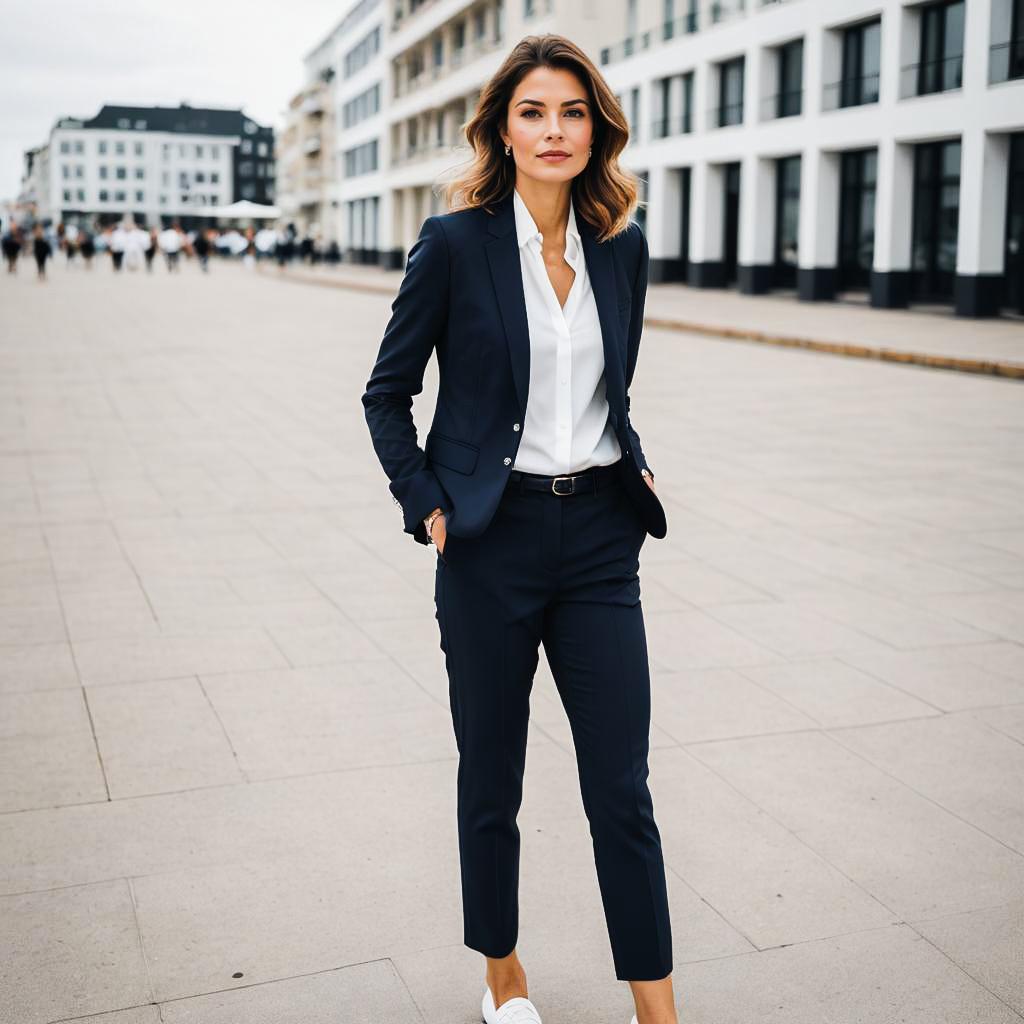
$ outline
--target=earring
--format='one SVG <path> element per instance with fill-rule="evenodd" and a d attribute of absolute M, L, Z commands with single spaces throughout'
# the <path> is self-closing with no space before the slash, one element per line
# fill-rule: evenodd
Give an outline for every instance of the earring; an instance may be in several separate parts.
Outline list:
<path fill-rule="evenodd" d="M 506 145 L 505 148 L 505 152 L 506 156 L 510 155 L 511 151 L 510 145 Z"/>

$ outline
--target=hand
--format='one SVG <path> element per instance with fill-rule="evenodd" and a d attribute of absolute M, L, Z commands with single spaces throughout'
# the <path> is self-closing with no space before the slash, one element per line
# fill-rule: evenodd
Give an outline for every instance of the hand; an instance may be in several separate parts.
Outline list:
<path fill-rule="evenodd" d="M 652 476 L 645 474 L 644 473 L 643 478 L 652 491 L 652 492 L 656 493 L 656 492 Z"/>
<path fill-rule="evenodd" d="M 446 541 L 446 517 L 443 512 L 441 515 L 437 516 L 433 524 L 431 536 L 438 549 L 439 553 L 443 554 L 444 548 L 444 544 Z"/>

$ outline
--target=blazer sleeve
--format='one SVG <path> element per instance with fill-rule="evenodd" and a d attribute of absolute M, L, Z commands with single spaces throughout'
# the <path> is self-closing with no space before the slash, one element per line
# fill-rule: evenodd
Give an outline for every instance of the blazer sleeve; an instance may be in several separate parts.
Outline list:
<path fill-rule="evenodd" d="M 640 251 L 633 288 L 627 350 L 627 361 L 625 377 L 626 395 L 627 431 L 641 467 L 650 469 L 643 452 L 639 435 L 632 425 L 629 415 L 630 404 L 629 389 L 637 363 L 642 330 L 649 271 L 649 249 L 646 235 L 637 223 L 636 229 L 640 237 Z"/>
<path fill-rule="evenodd" d="M 431 216 L 423 224 L 418 238 L 409 251 L 405 274 L 391 308 L 392 315 L 384 333 L 374 367 L 361 400 L 375 452 L 390 482 L 389 489 L 403 511 L 404 531 L 421 544 L 429 543 L 423 520 L 435 507 L 447 508 L 447 498 L 418 441 L 412 413 L 412 397 L 422 391 L 424 371 L 438 340 L 443 336 L 448 314 L 450 267 L 446 240 L 437 216 Z"/>

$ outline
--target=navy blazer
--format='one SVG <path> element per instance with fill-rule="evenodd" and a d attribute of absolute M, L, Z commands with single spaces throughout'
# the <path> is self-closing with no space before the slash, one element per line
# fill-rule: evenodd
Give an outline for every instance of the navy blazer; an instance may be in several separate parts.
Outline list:
<path fill-rule="evenodd" d="M 507 482 L 520 443 L 528 398 L 530 338 L 511 190 L 491 214 L 481 207 L 428 217 L 408 255 L 407 265 L 362 401 L 374 448 L 390 483 L 389 488 L 403 512 L 404 530 L 421 543 L 429 543 L 423 519 L 437 506 L 446 512 L 446 529 L 459 536 L 476 537 L 487 528 Z M 651 536 L 661 538 L 668 532 L 663 506 L 639 472 L 647 466 L 638 434 L 630 422 L 628 389 L 637 363 L 648 277 L 648 244 L 636 221 L 616 236 L 599 243 L 596 228 L 577 212 L 577 223 L 602 330 L 609 418 L 623 455 L 615 465 Z M 412 397 L 422 391 L 425 366 L 436 348 L 439 367 L 438 399 L 430 428 L 420 449 L 412 414 Z"/>

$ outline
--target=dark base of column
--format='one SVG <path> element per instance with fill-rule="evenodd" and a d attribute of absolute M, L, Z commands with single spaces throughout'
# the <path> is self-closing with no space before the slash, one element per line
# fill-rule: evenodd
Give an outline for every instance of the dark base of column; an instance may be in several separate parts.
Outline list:
<path fill-rule="evenodd" d="M 833 267 L 822 267 L 820 268 L 798 268 L 797 281 L 798 298 L 803 301 L 829 301 L 835 298 L 838 288 L 838 278 L 837 269 Z"/>
<path fill-rule="evenodd" d="M 693 287 L 704 288 L 722 288 L 726 286 L 725 266 L 721 261 L 714 261 L 696 262 L 690 261 L 687 265 L 687 283 Z"/>
<path fill-rule="evenodd" d="M 774 284 L 775 274 L 775 265 L 744 265 L 740 264 L 737 269 L 737 285 L 740 293 L 750 295 L 762 294 L 771 290 Z"/>
<path fill-rule="evenodd" d="M 403 251 L 399 248 L 381 251 L 379 255 L 378 265 L 381 269 L 394 270 L 401 270 L 404 266 L 404 262 Z"/>
<path fill-rule="evenodd" d="M 875 308 L 888 309 L 905 308 L 909 305 L 910 287 L 910 271 L 900 271 L 882 272 L 872 271 L 870 285 L 870 305 Z"/>
<path fill-rule="evenodd" d="M 649 261 L 648 280 L 650 284 L 677 282 L 683 282 L 687 281 L 686 262 L 678 257 L 670 258 L 652 258 Z"/>
<path fill-rule="evenodd" d="M 1004 282 L 1002 275 L 957 275 L 954 284 L 954 311 L 957 316 L 968 317 L 991 317 L 999 314 L 1003 296 Z"/>

